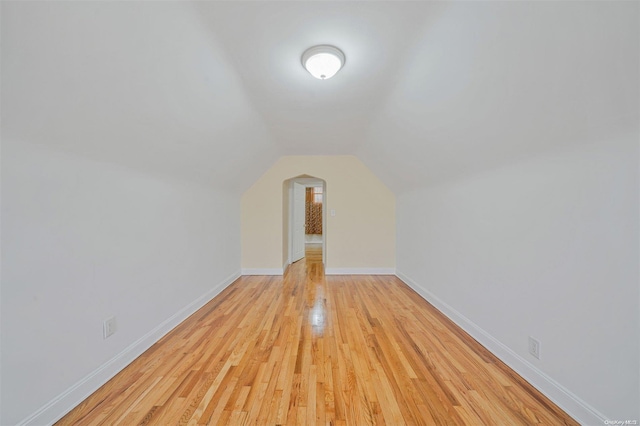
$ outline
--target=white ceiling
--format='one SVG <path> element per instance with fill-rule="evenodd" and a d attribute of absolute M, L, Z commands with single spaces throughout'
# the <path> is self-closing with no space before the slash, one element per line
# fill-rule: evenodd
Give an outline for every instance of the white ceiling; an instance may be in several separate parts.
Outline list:
<path fill-rule="evenodd" d="M 626 131 L 638 131 L 639 2 L 284 2 L 4 2 L 2 6 L 2 136 L 4 140 L 28 141 L 156 173 L 165 173 L 243 191 L 281 155 L 356 154 L 397 193 L 423 184 L 477 172 L 544 152 Z M 316 44 L 334 44 L 346 52 L 346 66 L 330 81 L 315 80 L 301 67 L 300 56 L 306 48 Z"/>
<path fill-rule="evenodd" d="M 264 118 L 276 142 L 287 154 L 335 154 L 354 153 L 361 144 L 375 114 L 383 105 L 397 77 L 406 52 L 416 35 L 436 8 L 438 3 L 414 2 L 400 4 L 391 2 L 368 3 L 358 2 L 219 2 L 196 4 L 202 21 L 220 43 L 243 81 L 253 105 Z M 331 44 L 337 46 L 346 53 L 346 64 L 337 76 L 329 80 L 320 81 L 310 76 L 301 66 L 301 55 L 307 48 L 319 44 Z"/>

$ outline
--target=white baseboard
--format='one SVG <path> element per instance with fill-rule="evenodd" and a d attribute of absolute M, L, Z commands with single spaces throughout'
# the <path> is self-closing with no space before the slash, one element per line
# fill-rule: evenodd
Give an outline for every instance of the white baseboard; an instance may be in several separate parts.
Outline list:
<path fill-rule="evenodd" d="M 243 275 L 283 275 L 283 268 L 242 268 L 241 273 Z"/>
<path fill-rule="evenodd" d="M 395 275 L 396 271 L 395 268 L 325 268 L 325 275 Z"/>
<path fill-rule="evenodd" d="M 601 413 L 516 353 L 473 322 L 407 276 L 399 272 L 395 274 L 422 297 L 455 323 L 532 385 L 576 420 L 583 425 L 602 425 L 607 418 Z"/>
<path fill-rule="evenodd" d="M 48 425 L 53 424 L 78 405 L 148 349 L 161 338 L 220 293 L 240 276 L 239 270 L 211 289 L 130 345 L 114 357 L 49 402 L 32 414 L 17 424 L 17 426 L 25 426 Z"/>

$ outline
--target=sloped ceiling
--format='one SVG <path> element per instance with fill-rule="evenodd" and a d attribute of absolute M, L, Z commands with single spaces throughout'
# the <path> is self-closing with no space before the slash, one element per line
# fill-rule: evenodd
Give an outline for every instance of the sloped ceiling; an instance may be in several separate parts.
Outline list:
<path fill-rule="evenodd" d="M 36 143 L 137 169 L 239 190 L 251 184 L 280 154 L 263 119 L 253 106 L 241 79 L 222 48 L 203 25 L 192 4 L 176 2 L 105 2 L 54 1 L 50 2 L 2 2 L 2 141 L 12 140 Z"/>
<path fill-rule="evenodd" d="M 170 174 L 242 192 L 281 155 L 356 154 L 397 193 L 430 182 L 473 173 L 563 146 L 588 142 L 617 132 L 638 130 L 638 2 L 241 2 L 2 2 L 2 136 L 4 140 L 28 141 L 153 172 Z M 302 52 L 314 44 L 334 44 L 346 52 L 346 67 L 331 80 L 319 81 L 310 76 L 299 63 Z"/>
<path fill-rule="evenodd" d="M 359 156 L 397 191 L 436 181 L 454 179 L 553 150 L 604 141 L 618 133 L 633 132 L 638 139 L 639 111 L 639 2 L 575 2 L 545 1 L 541 2 L 470 2 L 449 4 L 432 24 L 424 27 L 401 66 L 400 76 L 384 106 L 371 122 L 366 141 L 358 152 Z"/>

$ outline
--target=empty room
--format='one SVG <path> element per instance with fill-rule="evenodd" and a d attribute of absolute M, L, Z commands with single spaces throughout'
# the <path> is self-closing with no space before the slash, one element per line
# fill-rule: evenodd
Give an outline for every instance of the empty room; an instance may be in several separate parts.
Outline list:
<path fill-rule="evenodd" d="M 0 1 L 0 244 L 0 425 L 309 425 L 640 425 L 640 1 L 7 1 Z"/>

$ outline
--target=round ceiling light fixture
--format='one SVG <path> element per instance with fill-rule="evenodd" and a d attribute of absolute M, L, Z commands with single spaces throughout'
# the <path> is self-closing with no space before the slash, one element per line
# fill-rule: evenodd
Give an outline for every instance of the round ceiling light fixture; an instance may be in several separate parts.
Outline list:
<path fill-rule="evenodd" d="M 345 62 L 345 57 L 343 52 L 339 49 L 333 46 L 327 45 L 320 45 L 309 48 L 302 54 L 302 64 L 307 71 L 313 76 L 318 79 L 324 80 L 332 77 L 341 69 Z"/>

